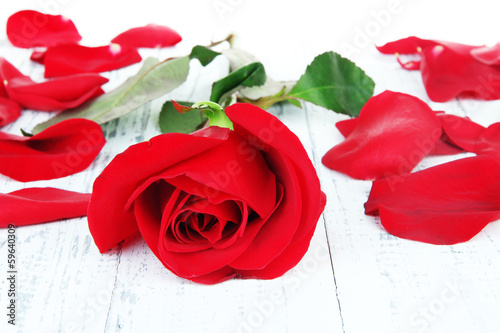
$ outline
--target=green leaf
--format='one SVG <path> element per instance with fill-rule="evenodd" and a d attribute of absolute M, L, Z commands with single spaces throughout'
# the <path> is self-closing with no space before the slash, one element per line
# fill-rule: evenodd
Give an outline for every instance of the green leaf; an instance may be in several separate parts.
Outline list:
<path fill-rule="evenodd" d="M 289 92 L 294 85 L 295 85 L 297 81 L 275 81 L 269 78 L 268 78 L 264 84 L 260 86 L 256 87 L 249 87 L 240 89 L 239 92 L 244 98 L 251 100 L 256 100 L 276 95 L 283 91 Z"/>
<path fill-rule="evenodd" d="M 260 62 L 255 56 L 244 50 L 239 49 L 235 48 L 230 48 L 221 51 L 224 56 L 226 56 L 229 61 L 231 71 L 234 71 L 249 64 L 256 62 Z"/>
<path fill-rule="evenodd" d="M 258 86 L 248 87 L 241 87 L 238 91 L 238 100 L 256 105 L 264 109 L 268 109 L 274 104 L 287 101 L 294 105 L 301 107 L 300 101 L 295 99 L 287 99 L 286 92 L 287 94 L 298 81 L 275 81 L 267 76 L 264 84 Z M 254 62 L 258 62 L 257 58 L 245 50 L 231 48 L 221 51 L 228 59 L 232 70 L 236 70 L 244 66 Z"/>
<path fill-rule="evenodd" d="M 248 87 L 243 87 L 237 91 L 244 98 L 248 100 L 257 100 L 263 98 L 267 98 L 282 93 L 283 88 L 285 87 L 286 92 L 290 91 L 297 81 L 274 81 L 268 76 L 267 76 L 264 84 L 258 86 Z M 255 62 L 259 62 L 256 57 L 246 51 L 239 49 L 230 48 L 222 51 L 222 54 L 228 58 L 231 70 L 236 70 L 249 64 Z"/>
<path fill-rule="evenodd" d="M 300 101 L 293 99 L 287 99 L 286 101 L 295 106 L 299 108 L 303 107 L 302 106 L 300 102 Z"/>
<path fill-rule="evenodd" d="M 221 53 L 216 52 L 208 48 L 203 46 L 198 45 L 194 47 L 193 48 L 190 55 L 189 56 L 190 59 L 198 59 L 202 65 L 203 66 L 205 66 L 212 62 L 215 58 L 216 57 L 220 55 Z"/>
<path fill-rule="evenodd" d="M 85 118 L 96 122 L 102 124 L 131 112 L 143 105 L 156 98 L 160 97 L 176 88 L 186 81 L 189 70 L 189 65 L 190 57 L 185 57 L 170 59 L 160 62 L 154 58 L 150 58 L 146 59 L 142 67 L 137 74 L 129 78 L 122 84 L 118 87 L 77 108 L 65 111 L 47 121 L 36 126 L 33 131 L 35 134 L 50 126 L 67 119 L 74 118 Z"/>
<path fill-rule="evenodd" d="M 204 113 L 199 110 L 201 109 L 194 109 L 185 113 L 179 113 L 174 107 L 172 101 L 167 101 L 162 107 L 159 118 L 160 129 L 162 133 L 171 133 L 173 132 L 189 134 L 200 128 L 202 124 L 206 122 L 207 118 Z M 188 102 L 176 102 L 182 105 L 191 107 L 190 106 L 194 103 Z"/>
<path fill-rule="evenodd" d="M 28 132 L 21 128 L 20 130 L 23 136 L 26 137 L 32 137 L 33 135 L 33 134 Z"/>
<path fill-rule="evenodd" d="M 308 67 L 297 83 L 287 95 L 288 97 L 302 99 L 334 111 L 352 116 L 357 116 L 362 107 L 373 94 L 374 88 L 374 84 L 373 80 L 351 61 L 342 57 L 338 54 L 330 51 L 317 56 Z"/>
<path fill-rule="evenodd" d="M 225 99 L 236 91 L 241 87 L 247 87 L 258 86 L 264 84 L 266 80 L 266 75 L 264 67 L 261 62 L 255 62 L 238 69 L 219 81 L 213 82 L 210 100 L 221 105 Z"/>
<path fill-rule="evenodd" d="M 250 103 L 259 107 L 266 110 L 270 108 L 274 104 L 282 102 L 288 102 L 300 108 L 301 108 L 301 104 L 298 99 L 290 98 L 286 95 L 288 87 L 283 86 L 279 92 L 273 95 L 264 96 L 257 99 L 252 99 L 245 97 L 238 97 L 239 102 Z"/>

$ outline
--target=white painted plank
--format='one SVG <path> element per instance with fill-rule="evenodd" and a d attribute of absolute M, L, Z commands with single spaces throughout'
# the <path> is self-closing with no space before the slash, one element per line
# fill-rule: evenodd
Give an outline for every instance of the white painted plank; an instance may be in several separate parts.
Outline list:
<path fill-rule="evenodd" d="M 500 261 L 499 222 L 493 222 L 471 241 L 453 246 L 437 246 L 399 239 L 388 234 L 381 226 L 378 219 L 363 215 L 363 205 L 367 198 L 371 185 L 369 181 L 358 181 L 334 171 L 329 170 L 323 166 L 318 171 L 329 200 L 325 214 L 327 232 L 330 242 L 340 305 L 345 331 L 350 333 L 371 331 L 392 332 L 497 332 L 500 325 L 498 314 L 500 307 L 500 268 L 494 263 Z M 421 83 L 412 72 L 395 71 L 390 62 L 374 54 L 369 61 L 368 71 L 378 85 L 378 92 L 387 89 L 406 92 L 419 91 Z M 317 107 L 308 105 L 310 129 L 315 147 L 317 162 L 326 151 L 343 140 L 333 124 L 343 117 Z M 500 105 L 498 101 L 482 103 L 476 107 L 486 113 L 478 116 L 469 112 L 470 117 L 484 124 L 495 121 L 496 113 L 492 113 Z M 439 105 L 451 113 L 461 114 L 465 112 L 456 101 Z M 417 169 L 441 163 L 451 158 L 435 158 L 419 165 Z"/>
<path fill-rule="evenodd" d="M 162 266 L 142 241 L 136 240 L 135 246 L 125 247 L 121 256 L 116 286 L 105 332 L 135 332 L 140 329 L 152 332 L 170 332 L 182 328 L 183 332 L 212 332 L 216 330 L 226 332 L 302 332 L 309 327 L 321 331 L 342 332 L 336 321 L 336 312 L 337 302 L 335 297 L 328 251 L 324 241 L 324 235 L 317 234 L 306 257 L 298 266 L 280 278 L 268 281 L 254 280 L 233 280 L 212 286 L 204 286 L 176 277 Z"/>
<path fill-rule="evenodd" d="M 236 331 L 241 332 L 302 332 L 309 328 L 319 331 L 341 332 L 341 325 L 323 220 L 321 219 L 309 253 L 298 266 L 281 278 L 271 281 L 231 281 L 215 286 L 204 286 L 178 278 L 164 268 L 140 238 L 131 244 L 101 255 L 91 240 L 85 218 L 19 228 L 18 241 L 21 263 L 19 285 L 20 294 L 19 327 L 25 331 L 40 329 L 44 331 L 91 332 L 103 330 L 107 332 L 134 332 L 145 330 L 156 332 L 182 329 L 186 332 Z M 52 186 L 81 191 L 90 191 L 93 180 L 114 156 L 132 144 L 146 140 L 159 133 L 157 122 L 159 109 L 163 101 L 173 96 L 181 100 L 193 100 L 208 99 L 211 83 L 224 75 L 225 63 L 220 58 L 209 68 L 203 68 L 195 63 L 187 83 L 167 96 L 147 105 L 127 116 L 104 125 L 107 143 L 95 162 L 85 172 L 62 179 L 21 184 L 2 177 L 5 192 L 26 186 Z M 277 115 L 300 136 L 310 154 L 311 150 L 306 118 L 302 110 L 293 107 L 286 109 L 276 108 Z M 10 129 L 14 134 L 18 128 L 31 128 L 39 121 L 40 113 L 27 112 Z M 113 85 L 134 73 L 130 71 L 114 72 L 109 76 Z M 4 283 L 0 292 L 4 292 Z"/>
<path fill-rule="evenodd" d="M 370 188 L 369 182 L 356 181 L 323 167 L 320 162 L 322 155 L 342 139 L 333 124 L 346 117 L 306 104 L 305 111 L 290 107 L 272 109 L 300 137 L 314 161 L 329 201 L 307 255 L 297 267 L 282 277 L 272 281 L 230 281 L 214 286 L 202 286 L 176 277 L 162 267 L 140 238 L 101 256 L 91 241 L 85 218 L 27 227 L 18 228 L 19 272 L 19 327 L 25 331 L 72 332 L 178 332 L 386 332 L 497 332 L 500 326 L 499 222 L 492 223 L 470 242 L 452 246 L 435 246 L 399 239 L 387 234 L 375 218 L 364 216 L 362 207 Z M 260 11 L 270 3 L 241 2 L 211 29 L 203 16 L 214 11 L 214 2 L 204 3 L 203 10 L 192 14 L 202 23 L 202 37 L 214 35 L 217 28 L 238 24 L 243 32 L 242 45 L 260 57 L 275 79 L 295 79 L 319 51 L 336 49 L 340 42 L 352 43 L 356 28 L 364 28 L 372 19 L 371 11 L 387 8 L 388 2 L 381 1 L 367 6 L 362 13 L 358 4 L 318 13 L 314 4 L 300 7 L 293 16 L 282 15 L 284 20 L 294 16 L 299 23 L 290 28 L 295 32 L 286 34 L 281 30 L 278 38 L 264 38 L 271 26 L 265 23 L 280 19 L 270 11 Z M 6 192 L 28 186 L 52 186 L 80 191 L 90 191 L 93 180 L 112 158 L 131 144 L 147 139 L 159 133 L 156 123 L 158 109 L 162 101 L 155 101 L 128 117 L 105 125 L 108 143 L 92 166 L 81 174 L 47 182 L 17 183 L 0 175 L 1 191 Z M 421 84 L 420 73 L 401 70 L 393 57 L 380 55 L 366 45 L 353 59 L 376 81 L 376 93 L 389 89 L 409 93 L 423 99 L 434 109 L 467 116 L 484 125 L 500 120 L 499 103 L 463 100 L 440 103 L 430 103 Z M 406 36 L 411 26 L 403 25 L 406 30 L 398 30 L 403 20 L 418 21 L 413 27 L 421 26 L 429 37 L 453 36 L 457 42 L 462 35 L 470 42 L 480 41 L 497 42 L 496 34 L 466 36 L 460 28 L 465 20 L 474 17 L 485 2 L 470 8 L 458 8 L 455 2 L 443 2 L 458 10 L 458 16 L 446 18 L 455 28 L 443 32 L 438 10 L 431 13 L 419 2 L 401 1 L 403 12 L 392 17 L 390 25 L 376 37 Z M 198 66 L 186 85 L 168 96 L 193 100 L 208 99 L 210 83 L 224 74 L 220 63 L 205 69 Z M 41 80 L 41 69 L 26 61 L 29 51 L 10 47 L 3 41 L 0 45 L 0 54 L 4 55 L 25 73 Z M 48 118 L 49 114 L 27 111 L 19 121 L 1 129 L 18 135 L 20 128 L 27 129 Z M 184 53 L 197 37 L 188 36 L 189 42 L 171 51 L 154 50 L 147 53 L 161 57 Z M 77 22 L 87 34 L 86 40 L 107 39 L 84 21 L 90 16 L 83 15 Z M 109 75 L 109 89 L 137 70 L 137 65 Z M 6 253 L 6 230 L 0 230 L 0 266 L 4 272 Z M 139 22 L 134 15 L 113 18 L 122 25 L 113 25 L 114 30 Z M 263 24 L 259 33 L 243 19 L 254 14 Z M 194 24 L 183 15 L 168 15 L 183 27 Z M 3 277 L 0 281 L 0 306 L 4 307 L 7 283 Z M 424 168 L 447 160 L 434 157 L 417 167 Z M 73 14 L 82 9 L 72 2 L 63 7 Z M 93 17 L 103 18 L 106 14 L 105 7 Z M 167 15 L 163 12 L 150 14 L 149 18 Z M 321 19 L 305 19 L 309 15 L 321 15 Z M 346 15 L 353 8 L 360 15 Z M 484 19 L 490 28 L 496 21 Z M 2 319 L 0 326 L 2 333 L 6 323 Z M 329 246 L 332 262 L 324 247 Z M 499 30 L 485 27 L 482 32 Z M 34 8 L 45 2 L 35 1 Z M 314 25 L 310 30 L 303 21 Z"/>
<path fill-rule="evenodd" d="M 134 332 L 141 330 L 156 332 L 168 331 L 182 326 L 183 332 L 213 332 L 216 327 L 218 331 L 237 332 L 303 332 L 309 328 L 314 328 L 319 332 L 325 331 L 342 332 L 329 253 L 322 220 L 320 220 L 317 233 L 312 243 L 310 251 L 300 264 L 284 276 L 272 281 L 230 281 L 214 286 L 202 286 L 176 277 L 163 267 L 141 240 L 137 240 L 132 246 L 123 246 L 115 289 L 106 328 L 106 332 Z M 276 108 L 276 113 L 295 133 L 300 134 L 307 148 L 308 134 L 304 111 L 292 107 L 286 109 Z"/>

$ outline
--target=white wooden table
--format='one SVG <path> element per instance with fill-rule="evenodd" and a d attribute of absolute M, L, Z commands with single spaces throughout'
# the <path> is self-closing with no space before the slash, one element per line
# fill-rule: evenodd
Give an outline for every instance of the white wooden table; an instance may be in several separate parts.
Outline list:
<path fill-rule="evenodd" d="M 500 332 L 500 222 L 493 222 L 469 242 L 451 246 L 437 246 L 400 239 L 389 235 L 375 218 L 363 215 L 363 206 L 371 186 L 370 182 L 354 180 L 324 167 L 320 161 L 325 152 L 343 139 L 333 124 L 346 117 L 305 102 L 303 110 L 290 105 L 274 107 L 269 111 L 276 115 L 299 136 L 315 165 L 328 201 L 307 254 L 295 268 L 276 280 L 232 280 L 213 286 L 200 285 L 177 277 L 164 268 L 140 237 L 103 255 L 99 253 L 89 233 L 86 217 L 18 228 L 16 232 L 18 261 L 17 288 L 17 326 L 7 325 L 7 229 L 0 229 L 0 332 L 269 332 L 276 333 L 331 332 L 359 333 L 370 332 L 410 333 L 417 332 Z M 465 116 L 485 126 L 500 120 L 500 101 L 487 102 L 456 100 L 445 103 L 432 103 L 425 94 L 419 72 L 403 71 L 392 57 L 379 54 L 372 46 L 374 40 L 388 41 L 412 34 L 478 44 L 500 41 L 490 5 L 496 1 L 475 1 L 474 7 L 457 8 L 454 1 L 360 1 L 344 4 L 332 2 L 327 8 L 320 0 L 299 4 L 284 15 L 276 12 L 289 2 L 229 1 L 168 3 L 156 11 L 154 1 L 142 1 L 117 12 L 114 3 L 54 1 L 55 8 L 75 21 L 85 39 L 97 44 L 132 26 L 153 22 L 173 26 L 183 35 L 185 41 L 172 50 L 141 51 L 145 55 L 167 56 L 186 53 L 195 43 L 208 44 L 212 37 L 233 31 L 240 33 L 242 47 L 260 58 L 270 76 L 278 80 L 297 79 L 314 56 L 325 50 L 338 50 L 348 44 L 358 51 L 349 56 L 375 80 L 377 94 L 388 89 L 412 94 L 426 101 L 434 109 Z M 162 102 L 170 98 L 195 101 L 209 99 L 211 82 L 224 75 L 227 63 L 217 60 L 206 69 L 194 64 L 187 82 L 177 90 L 123 118 L 103 126 L 108 142 L 94 163 L 84 172 L 66 178 L 44 182 L 19 183 L 0 175 L 0 189 L 3 194 L 27 186 L 50 186 L 90 193 L 93 181 L 111 159 L 130 145 L 159 134 L 157 119 Z M 26 74 L 41 81 L 42 69 L 29 62 L 29 51 L 14 48 L 0 34 L 0 53 Z M 1 129 L 18 135 L 20 128 L 29 129 L 50 116 L 45 113 L 26 111 L 18 121 Z M 359 32 L 378 22 L 375 13 L 390 9 L 399 2 L 400 11 L 392 13 L 387 24 L 378 23 L 381 31 L 369 37 L 370 44 L 363 45 Z M 42 11 L 48 0 L 1 4 L 1 25 L 14 11 L 27 7 Z M 105 88 L 110 89 L 134 73 L 138 67 L 133 66 L 106 75 L 111 80 Z M 424 160 L 417 170 L 466 155 L 450 157 L 435 157 Z M 225 12 L 216 11 L 219 2 L 227 5 Z M 106 26 L 95 27 L 106 17 L 109 21 Z M 478 24 L 463 23 L 468 18 Z"/>

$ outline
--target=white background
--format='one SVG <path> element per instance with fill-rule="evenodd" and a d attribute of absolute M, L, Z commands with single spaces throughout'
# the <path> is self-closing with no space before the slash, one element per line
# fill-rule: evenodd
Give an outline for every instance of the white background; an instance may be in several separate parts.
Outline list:
<path fill-rule="evenodd" d="M 185 44 L 202 43 L 223 37 L 234 32 L 239 36 L 242 48 L 250 47 L 257 57 L 271 53 L 279 56 L 272 65 L 279 66 L 282 58 L 295 58 L 293 54 L 307 48 L 313 56 L 327 50 L 334 50 L 341 53 L 347 44 L 361 51 L 373 43 L 381 43 L 413 35 L 425 38 L 446 40 L 472 44 L 495 44 L 499 39 L 500 24 L 497 0 L 481 0 L 462 2 L 447 0 L 369 0 L 333 1 L 319 0 L 297 1 L 271 0 L 196 0 L 158 1 L 152 0 L 128 1 L 89 0 L 85 1 L 69 0 L 20 0 L 16 1 L 2 1 L 0 8 L 0 22 L 5 22 L 10 14 L 22 9 L 33 9 L 52 14 L 62 14 L 72 19 L 84 38 L 82 44 L 93 46 L 106 44 L 117 34 L 131 27 L 152 23 L 163 24 L 175 29 L 184 37 Z M 5 30 L 0 28 L 0 37 L 4 36 Z"/>
<path fill-rule="evenodd" d="M 321 156 L 342 139 L 333 124 L 344 117 L 306 103 L 303 110 L 290 106 L 271 110 L 301 139 L 316 167 L 329 201 L 307 255 L 297 267 L 283 277 L 270 281 L 230 281 L 214 286 L 201 286 L 176 277 L 164 268 L 139 238 L 120 249 L 101 255 L 91 240 L 84 218 L 21 228 L 17 231 L 20 260 L 18 287 L 19 293 L 19 327 L 26 332 L 258 332 L 283 333 L 323 332 L 346 333 L 383 332 L 397 333 L 434 332 L 500 332 L 500 223 L 492 223 L 472 241 L 452 246 L 436 246 L 399 239 L 387 234 L 376 220 L 363 214 L 362 206 L 370 189 L 370 182 L 356 181 L 327 169 L 320 162 Z M 432 108 L 466 116 L 486 126 L 500 120 L 499 102 L 453 100 L 447 103 L 432 103 L 425 94 L 419 73 L 403 71 L 392 57 L 378 54 L 372 46 L 412 35 L 472 44 L 494 44 L 500 40 L 500 24 L 496 1 L 478 0 L 470 2 L 428 0 L 370 1 L 280 1 L 264 0 L 154 1 L 38 0 L 34 1 L 3 1 L 0 5 L 0 26 L 13 13 L 22 9 L 32 9 L 53 14 L 62 14 L 73 20 L 84 39 L 81 44 L 92 46 L 107 44 L 116 34 L 133 27 L 153 23 L 170 26 L 182 34 L 183 40 L 177 47 L 165 51 L 166 55 L 183 54 L 196 44 L 206 45 L 233 32 L 238 36 L 237 45 L 253 54 L 264 63 L 267 73 L 275 80 L 297 79 L 315 56 L 324 51 L 334 50 L 353 60 L 376 81 L 376 93 L 389 89 L 410 93 L 429 103 Z M 122 119 L 107 129 L 115 132 L 92 167 L 81 174 L 41 184 L 88 192 L 94 179 L 113 156 L 137 141 L 158 134 L 154 116 L 144 118 L 146 109 Z M 7 46 L 4 29 L 0 29 L 1 54 L 26 73 L 41 79 L 41 69 L 26 60 L 30 54 Z M 206 97 L 208 90 L 193 91 L 193 80 L 209 81 L 219 75 L 216 64 L 198 77 L 194 76 L 175 94 Z M 2 130 L 19 134 L 19 128 L 32 128 L 44 115 L 25 112 L 20 120 Z M 6 282 L 4 278 L 5 246 L 0 246 L 0 309 L 5 308 Z M 37 184 L 20 184 L 0 175 L 2 193 Z M 111 84 L 116 85 L 135 72 L 129 68 L 111 75 Z M 432 158 L 419 167 L 424 167 L 444 161 Z M 6 327 L 3 309 L 0 314 L 0 331 Z M 0 230 L 0 245 L 6 232 Z M 152 103 L 151 110 L 162 104 Z"/>

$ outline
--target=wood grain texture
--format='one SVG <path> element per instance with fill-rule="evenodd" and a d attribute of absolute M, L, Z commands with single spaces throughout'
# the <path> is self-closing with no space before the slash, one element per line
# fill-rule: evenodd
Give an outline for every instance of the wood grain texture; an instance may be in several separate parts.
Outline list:
<path fill-rule="evenodd" d="M 212 286 L 200 285 L 177 277 L 165 269 L 139 237 L 132 239 L 104 254 L 99 253 L 88 230 L 86 217 L 20 228 L 16 230 L 19 260 L 18 277 L 18 324 L 15 331 L 7 325 L 3 311 L 0 322 L 1 331 L 26 332 L 261 332 L 283 333 L 322 332 L 342 333 L 391 332 L 499 332 L 500 325 L 500 223 L 493 222 L 469 242 L 450 246 L 437 246 L 400 239 L 390 235 L 382 228 L 378 219 L 364 215 L 363 206 L 370 190 L 370 182 L 358 181 L 324 167 L 320 159 L 326 151 L 343 139 L 334 126 L 335 122 L 347 118 L 305 102 L 302 109 L 290 105 L 276 106 L 270 110 L 300 138 L 317 170 L 329 203 L 320 219 L 308 253 L 296 267 L 282 277 L 270 281 L 250 280 L 233 280 Z M 206 69 L 194 62 L 187 83 L 166 96 L 152 102 L 121 119 L 103 125 L 108 142 L 94 163 L 84 172 L 63 179 L 22 184 L 0 175 L 0 187 L 3 193 L 27 186 L 51 186 L 85 192 L 91 191 L 93 181 L 112 158 L 132 144 L 146 140 L 160 133 L 157 122 L 162 102 L 171 98 L 194 101 L 209 99 L 211 82 L 224 75 L 228 64 L 219 58 Z M 434 109 L 469 117 L 485 126 L 500 120 L 500 103 L 454 99 L 447 103 L 433 103 L 427 98 L 419 73 L 402 70 L 393 57 L 381 55 L 367 48 L 355 61 L 376 81 L 376 94 L 388 89 L 412 94 L 424 100 Z M 41 80 L 41 68 L 27 61 L 28 51 L 16 49 L 4 41 L 0 45 L 0 52 L 25 73 Z M 51 115 L 27 110 L 18 121 L 1 129 L 17 135 L 20 128 L 29 129 Z M 7 289 L 6 272 L 6 229 L 0 231 L 0 307 L 5 310 Z M 298 62 L 287 60 L 286 66 L 295 66 L 291 71 L 300 73 L 315 55 L 310 48 L 293 55 Z M 110 79 L 109 90 L 134 73 L 137 66 L 106 74 Z M 466 155 L 451 157 L 433 157 L 422 162 L 416 169 L 421 169 Z M 260 59 L 266 64 L 276 64 L 280 57 L 270 53 Z M 290 73 L 283 69 L 270 71 L 278 79 L 290 79 Z M 167 53 L 154 49 L 148 53 L 163 58 Z"/>

